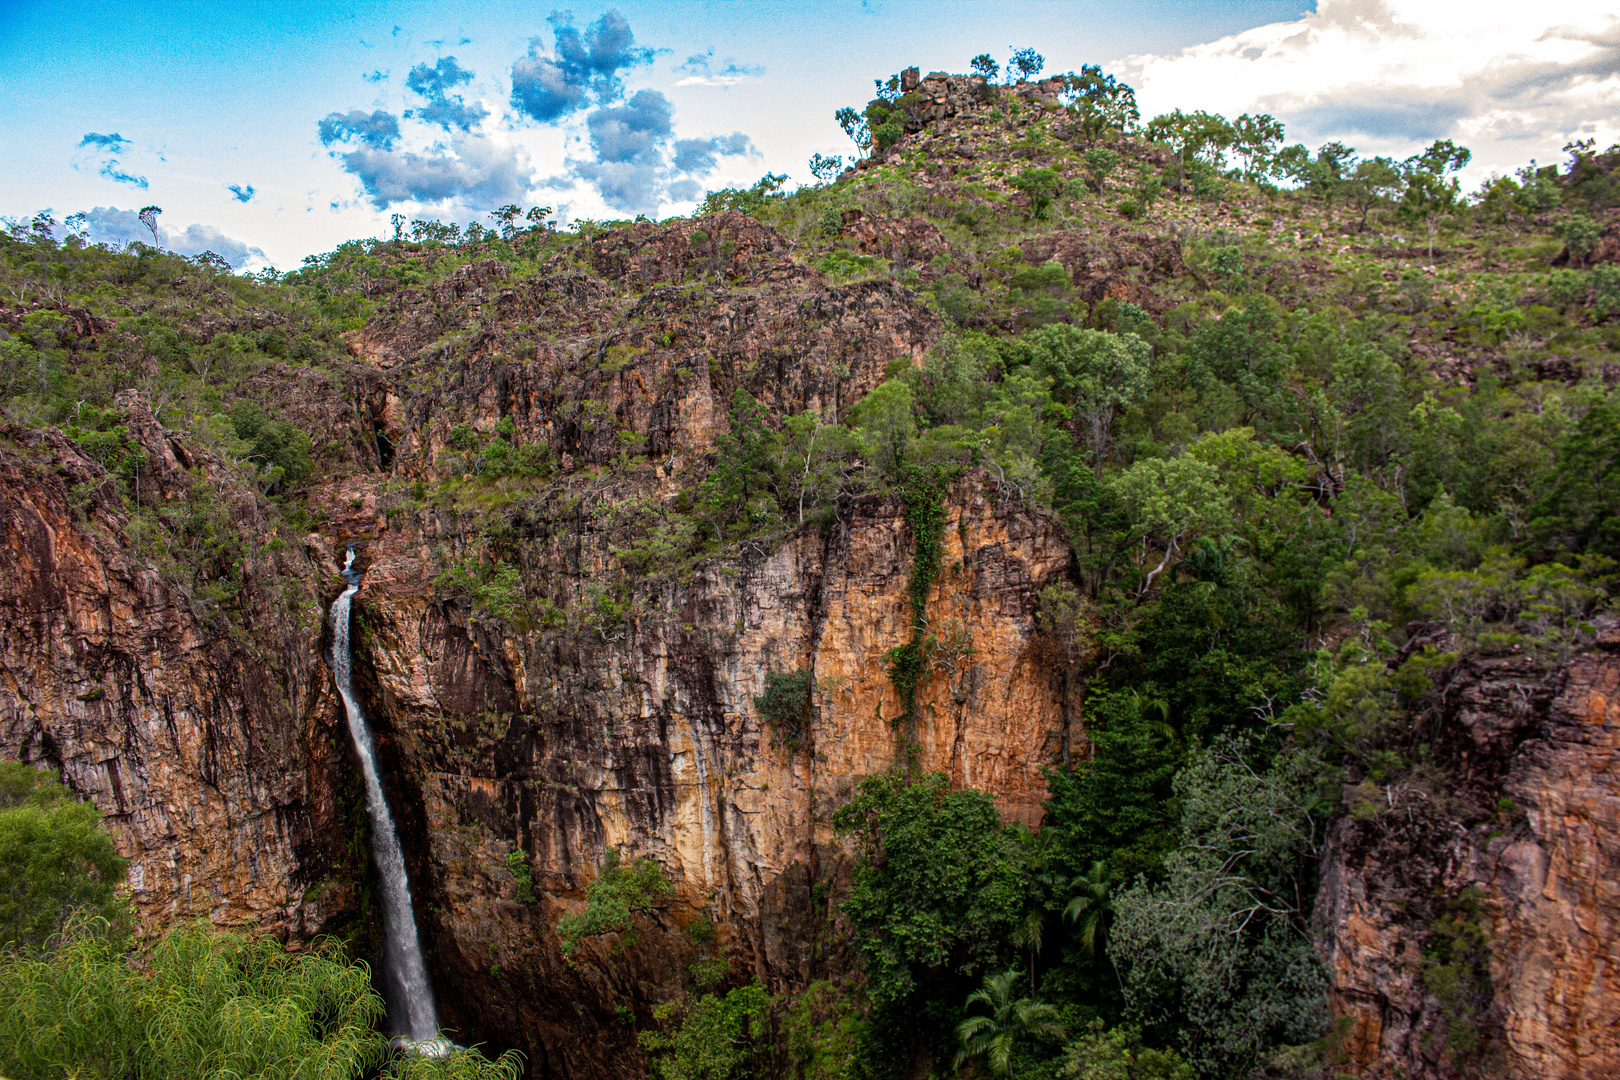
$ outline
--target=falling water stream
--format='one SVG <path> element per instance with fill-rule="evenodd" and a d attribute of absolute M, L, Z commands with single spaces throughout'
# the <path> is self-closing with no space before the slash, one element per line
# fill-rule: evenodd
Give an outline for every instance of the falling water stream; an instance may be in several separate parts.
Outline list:
<path fill-rule="evenodd" d="M 352 598 L 359 588 L 360 572 L 353 570 L 354 551 L 349 550 L 343 573 L 347 587 L 331 608 L 334 629 L 333 672 L 365 778 L 367 806 L 371 822 L 373 855 L 379 870 L 384 930 L 384 975 L 392 983 L 392 1021 L 403 1045 L 419 1053 L 436 1056 L 449 1047 L 439 1039 L 435 1003 L 418 937 L 407 874 L 398 835 L 380 781 L 371 734 L 353 688 L 349 619 Z"/>

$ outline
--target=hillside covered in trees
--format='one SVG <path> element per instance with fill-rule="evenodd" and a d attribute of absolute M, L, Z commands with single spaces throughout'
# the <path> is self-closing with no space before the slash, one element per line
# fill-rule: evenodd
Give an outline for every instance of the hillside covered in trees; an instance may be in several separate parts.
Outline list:
<path fill-rule="evenodd" d="M 0 238 L 0 450 L 10 580 L 0 608 L 0 751 L 51 772 L 0 774 L 0 1071 L 11 1077 L 177 1075 L 175 1039 L 197 1076 L 507 1075 L 732 1078 L 1073 1077 L 1586 1076 L 1620 1041 L 1603 1016 L 1620 991 L 1578 973 L 1620 941 L 1600 869 L 1614 854 L 1612 794 L 1587 797 L 1575 778 L 1607 775 L 1620 562 L 1620 149 L 1572 143 L 1565 159 L 1462 190 L 1467 149 L 1442 140 L 1404 161 L 1292 144 L 1271 116 L 1139 115 L 1131 89 L 1095 68 L 1049 78 L 1025 49 L 1006 78 L 988 55 L 967 75 L 899 73 L 838 117 L 861 155 L 809 163 L 816 182 L 713 191 L 689 219 L 555 223 L 548 208 L 505 207 L 470 225 L 397 219 L 392 238 L 348 243 L 285 274 L 236 275 L 216 257 L 93 246 L 43 213 Z M 361 552 L 357 668 L 382 739 L 429 959 L 450 1037 L 481 1052 L 391 1057 L 364 967 L 379 951 L 362 798 L 324 664 L 343 550 Z M 1525 883 L 1532 848 L 1596 916 L 1567 933 Z M 243 840 L 229 810 L 235 799 L 275 804 L 280 840 Z M 176 795 L 191 772 L 225 805 L 216 835 Z M 209 901 L 201 847 L 259 852 L 221 871 Z M 1535 968 L 1533 939 L 1563 944 L 1564 959 Z M 1596 820 L 1579 845 L 1551 822 Z M 1546 1000 L 1525 973 L 1558 970 Z"/>

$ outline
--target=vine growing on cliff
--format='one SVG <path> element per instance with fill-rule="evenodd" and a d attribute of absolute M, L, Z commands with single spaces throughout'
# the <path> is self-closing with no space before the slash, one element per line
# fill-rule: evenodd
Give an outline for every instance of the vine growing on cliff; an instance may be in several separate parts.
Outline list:
<path fill-rule="evenodd" d="M 903 710 L 892 723 L 898 728 L 903 725 L 908 745 L 914 742 L 917 688 L 926 676 L 928 668 L 927 630 L 927 601 L 939 569 L 942 538 L 947 515 L 943 503 L 944 492 L 957 471 L 948 467 L 912 465 L 906 467 L 900 491 L 906 510 L 906 519 L 913 535 L 914 553 L 907 590 L 912 614 L 912 634 L 910 640 L 889 650 L 885 657 L 891 683 L 900 695 Z"/>

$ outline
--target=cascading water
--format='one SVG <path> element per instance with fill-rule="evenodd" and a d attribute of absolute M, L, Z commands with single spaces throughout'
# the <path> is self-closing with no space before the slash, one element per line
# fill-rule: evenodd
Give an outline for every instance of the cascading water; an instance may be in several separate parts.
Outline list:
<path fill-rule="evenodd" d="M 363 768 L 372 834 L 373 854 L 379 870 L 384 930 L 384 976 L 390 980 L 396 1015 L 391 1017 L 397 1033 L 411 1049 L 427 1054 L 438 1054 L 449 1045 L 439 1040 L 435 1003 L 419 941 L 406 869 L 396 829 L 380 782 L 371 734 L 353 690 L 352 659 L 349 631 L 351 600 L 359 588 L 360 572 L 353 570 L 354 551 L 349 549 L 342 576 L 349 585 L 331 607 L 334 630 L 332 666 L 337 688 L 345 707 L 348 725 Z"/>

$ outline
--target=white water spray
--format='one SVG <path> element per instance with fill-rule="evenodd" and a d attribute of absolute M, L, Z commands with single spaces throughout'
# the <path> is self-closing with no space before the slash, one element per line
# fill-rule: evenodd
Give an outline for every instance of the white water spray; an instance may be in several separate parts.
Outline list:
<path fill-rule="evenodd" d="M 384 974 L 393 982 L 395 1005 L 403 1015 L 392 1017 L 398 1034 L 410 1050 L 436 1057 L 445 1045 L 438 1038 L 436 1007 L 419 942 L 406 869 L 396 829 L 380 781 L 371 733 L 353 691 L 352 660 L 349 632 L 351 600 L 359 587 L 360 573 L 351 569 L 355 552 L 350 548 L 342 574 L 349 585 L 331 607 L 334 629 L 332 668 L 364 774 L 368 812 L 371 819 L 373 854 L 379 870 L 384 930 Z"/>

